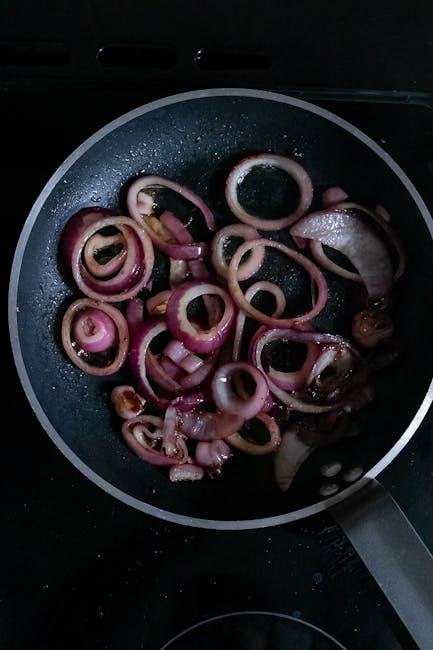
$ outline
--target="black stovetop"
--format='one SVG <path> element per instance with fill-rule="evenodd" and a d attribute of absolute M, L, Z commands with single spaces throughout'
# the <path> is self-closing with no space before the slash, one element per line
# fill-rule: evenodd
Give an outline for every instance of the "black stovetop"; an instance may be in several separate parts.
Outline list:
<path fill-rule="evenodd" d="M 14 424 L 3 425 L 1 507 L 3 514 L 0 595 L 0 647 L 9 648 L 157 649 L 183 629 L 207 618 L 235 611 L 255 610 L 279 612 L 303 619 L 323 629 L 349 648 L 412 649 L 408 634 L 344 536 L 327 514 L 281 527 L 245 532 L 214 532 L 168 525 L 113 500 L 76 471 L 43 433 L 28 405 L 6 352 L 7 397 L 4 403 Z M 85 95 L 74 88 L 21 90 L 7 85 L 3 93 L 3 103 L 9 123 L 3 182 L 3 225 L 4 289 L 14 246 L 28 212 L 42 186 L 63 158 L 86 137 L 112 118 L 159 94 L 86 88 Z M 432 101 L 427 94 L 377 93 L 299 92 L 295 93 L 318 102 L 354 123 L 383 145 L 411 177 L 429 207 L 433 208 L 433 168 Z M 431 412 L 412 441 L 382 477 L 433 552 L 431 505 L 433 497 L 433 447 L 431 433 L 433 417 Z M 167 94 L 179 88 L 166 88 Z"/>

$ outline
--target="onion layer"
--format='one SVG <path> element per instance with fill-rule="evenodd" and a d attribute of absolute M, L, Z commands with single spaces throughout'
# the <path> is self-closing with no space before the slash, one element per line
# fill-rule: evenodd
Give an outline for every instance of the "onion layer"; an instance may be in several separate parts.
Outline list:
<path fill-rule="evenodd" d="M 246 453 L 253 455 L 265 455 L 274 451 L 279 446 L 281 439 L 280 430 L 278 425 L 274 418 L 264 413 L 259 413 L 254 417 L 265 425 L 269 434 L 269 440 L 264 444 L 253 443 L 247 440 L 238 432 L 230 436 L 226 439 L 229 444 Z"/>
<path fill-rule="evenodd" d="M 269 392 L 268 386 L 265 377 L 263 373 L 253 366 L 244 362 L 233 362 L 224 365 L 217 369 L 212 380 L 212 392 L 215 404 L 222 413 L 236 414 L 246 419 L 253 418 L 262 410 Z M 231 383 L 234 373 L 246 373 L 251 377 L 255 384 L 254 392 L 252 396 L 248 396 L 244 399 L 239 398 L 234 392 L 231 386 Z"/>
<path fill-rule="evenodd" d="M 193 352 L 211 352 L 221 347 L 228 337 L 234 321 L 235 312 L 231 297 L 219 286 L 204 282 L 190 282 L 173 291 L 167 304 L 166 315 L 168 327 L 175 338 L 183 342 L 186 347 Z M 197 297 L 215 295 L 220 297 L 224 303 L 224 311 L 219 322 L 207 330 L 199 329 L 189 321 L 187 313 L 188 305 Z"/>
<path fill-rule="evenodd" d="M 76 366 L 88 374 L 99 376 L 105 376 L 113 374 L 118 371 L 125 361 L 129 344 L 129 336 L 127 323 L 120 311 L 113 306 L 95 301 L 87 298 L 77 300 L 69 306 L 63 318 L 61 332 L 63 346 L 67 355 Z M 86 359 L 86 351 L 78 342 L 70 337 L 77 328 L 82 334 L 86 326 L 85 323 L 90 319 L 94 323 L 100 323 L 102 318 L 105 322 L 107 317 L 112 324 L 109 328 L 110 332 L 109 336 L 104 335 L 98 339 L 98 350 L 94 349 L 92 354 L 100 354 L 109 353 L 113 347 L 118 347 L 113 359 L 109 360 L 105 366 L 92 364 L 88 356 Z M 95 312 L 102 315 L 96 319 Z M 89 345 L 89 337 L 86 337 L 87 345 Z M 102 347 L 102 342 L 106 343 L 106 347 Z M 78 322 L 80 326 L 74 326 Z"/>
<path fill-rule="evenodd" d="M 192 439 L 204 441 L 208 441 L 226 438 L 237 431 L 243 424 L 245 419 L 240 416 L 235 415 L 212 413 L 204 411 L 191 411 L 183 414 L 181 420 L 180 427 L 180 431 Z"/>
<path fill-rule="evenodd" d="M 165 466 L 170 466 L 177 465 L 188 462 L 189 458 L 187 449 L 184 441 L 179 437 L 177 441 L 177 446 L 171 456 L 167 455 L 162 447 L 163 433 L 162 434 L 163 423 L 162 419 L 154 416 L 142 415 L 135 418 L 124 421 L 122 428 L 122 434 L 126 442 L 132 451 L 142 460 L 154 465 Z"/>
<path fill-rule="evenodd" d="M 259 230 L 274 231 L 287 227 L 294 223 L 306 213 L 311 204 L 313 196 L 313 187 L 309 176 L 303 167 L 293 160 L 282 156 L 266 153 L 246 157 L 235 166 L 227 178 L 225 194 L 228 205 L 233 214 L 242 222 Z M 255 216 L 249 213 L 241 206 L 238 196 L 238 187 L 252 168 L 258 166 L 275 167 L 283 170 L 298 184 L 300 195 L 298 205 L 292 213 L 285 217 L 277 219 L 268 219 Z"/>
<path fill-rule="evenodd" d="M 242 224 L 234 224 L 225 227 L 218 231 L 213 239 L 211 247 L 211 260 L 214 268 L 221 277 L 227 278 L 228 272 L 228 265 L 224 257 L 224 248 L 228 239 L 232 237 L 240 238 L 247 241 L 255 240 L 259 238 L 259 234 L 255 228 Z M 240 265 L 237 278 L 241 281 L 248 279 L 260 268 L 264 260 L 265 252 L 263 248 L 257 248 L 252 251 L 249 259 Z"/>
<path fill-rule="evenodd" d="M 280 328 L 289 328 L 301 323 L 307 322 L 319 314 L 327 302 L 328 292 L 326 281 L 323 275 L 316 265 L 303 255 L 276 241 L 263 239 L 259 239 L 251 242 L 246 242 L 239 247 L 232 259 L 229 268 L 228 282 L 231 295 L 236 304 L 248 315 L 260 322 L 271 327 Z M 239 266 L 244 255 L 251 249 L 258 246 L 274 248 L 291 258 L 306 270 L 314 281 L 317 288 L 317 298 L 315 303 L 311 310 L 303 315 L 290 318 L 277 318 L 267 315 L 252 307 L 243 294 L 239 284 L 237 275 Z"/>
<path fill-rule="evenodd" d="M 147 284 L 153 268 L 154 256 L 152 242 L 146 234 L 131 218 L 121 216 L 105 218 L 95 222 L 86 228 L 80 235 L 74 247 L 71 258 L 71 265 L 73 276 L 80 290 L 88 297 L 109 302 L 117 302 L 128 299 L 134 296 Z M 115 275 L 108 279 L 94 277 L 85 265 L 83 255 L 87 243 L 97 232 L 107 227 L 115 227 L 123 236 L 126 248 L 126 254 L 123 265 Z"/>

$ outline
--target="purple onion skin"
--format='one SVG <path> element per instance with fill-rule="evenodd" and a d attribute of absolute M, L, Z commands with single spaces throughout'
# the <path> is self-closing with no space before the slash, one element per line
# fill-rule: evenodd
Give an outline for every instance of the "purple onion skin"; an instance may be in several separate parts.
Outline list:
<path fill-rule="evenodd" d="M 71 260 L 72 254 L 76 241 L 88 226 L 103 218 L 108 218 L 120 214 L 117 210 L 101 207 L 88 207 L 80 210 L 70 217 L 62 233 L 60 243 L 60 253 L 61 259 L 66 268 L 70 271 L 71 265 Z"/>

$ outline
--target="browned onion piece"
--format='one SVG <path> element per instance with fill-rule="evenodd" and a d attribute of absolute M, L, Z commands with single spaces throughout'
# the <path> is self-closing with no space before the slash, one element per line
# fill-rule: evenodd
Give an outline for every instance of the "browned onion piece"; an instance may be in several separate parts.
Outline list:
<path fill-rule="evenodd" d="M 141 414 L 144 410 L 146 402 L 135 390 L 132 386 L 126 385 L 121 385 L 114 388 L 111 393 L 111 400 L 117 415 L 123 419 L 128 420 L 136 417 Z"/>
<path fill-rule="evenodd" d="M 248 241 L 239 247 L 232 259 L 229 266 L 228 283 L 231 295 L 236 304 L 249 316 L 262 323 L 270 327 L 281 328 L 289 328 L 304 322 L 307 322 L 319 314 L 327 302 L 328 294 L 328 290 L 326 281 L 323 275 L 316 265 L 303 255 L 276 241 L 264 239 Z M 310 276 L 315 282 L 318 292 L 317 298 L 315 304 L 310 311 L 302 315 L 290 318 L 276 318 L 265 314 L 254 308 L 245 297 L 240 287 L 237 275 L 239 266 L 244 255 L 253 248 L 258 246 L 274 248 L 283 253 L 292 259 L 305 269 Z"/>
<path fill-rule="evenodd" d="M 113 374 L 118 371 L 123 364 L 127 355 L 129 343 L 129 335 L 127 322 L 119 310 L 111 305 L 102 303 L 88 298 L 82 298 L 71 304 L 63 317 L 61 333 L 63 346 L 67 355 L 76 366 L 88 374 L 99 376 L 105 376 Z M 117 350 L 114 358 L 105 366 L 101 366 L 93 365 L 86 360 L 88 358 L 72 339 L 71 336 L 74 320 L 80 313 L 90 309 L 100 310 L 105 313 L 113 322 L 117 331 Z M 99 355 L 104 354 L 100 351 Z"/>
<path fill-rule="evenodd" d="M 311 204 L 313 193 L 313 188 L 310 177 L 303 167 L 293 160 L 282 156 L 266 153 L 246 157 L 237 164 L 230 173 L 226 182 L 225 196 L 230 209 L 238 219 L 248 225 L 260 230 L 275 231 L 292 225 L 306 213 Z M 297 183 L 300 193 L 298 205 L 292 213 L 285 217 L 277 219 L 268 219 L 250 214 L 241 206 L 238 196 L 238 187 L 248 173 L 256 166 L 275 167 L 284 171 Z"/>
<path fill-rule="evenodd" d="M 263 444 L 254 443 L 247 440 L 238 432 L 230 436 L 226 439 L 229 444 L 238 449 L 248 454 L 255 455 L 265 455 L 274 451 L 279 445 L 281 441 L 280 429 L 274 418 L 265 413 L 258 413 L 254 419 L 260 420 L 267 428 L 269 435 L 269 440 Z"/>
<path fill-rule="evenodd" d="M 132 451 L 142 460 L 151 464 L 161 466 L 171 466 L 190 462 L 188 452 L 185 442 L 182 437 L 178 436 L 176 440 L 176 447 L 171 456 L 168 456 L 163 446 L 163 423 L 162 419 L 154 416 L 145 415 L 141 415 L 137 417 L 124 422 L 122 428 L 122 434 L 126 442 Z"/>
<path fill-rule="evenodd" d="M 365 348 L 373 348 L 391 336 L 394 330 L 394 326 L 390 316 L 381 311 L 368 310 L 364 310 L 355 314 L 352 323 L 352 336 L 358 344 Z"/>
<path fill-rule="evenodd" d="M 248 241 L 259 239 L 259 234 L 256 229 L 244 224 L 232 224 L 221 229 L 217 232 L 213 239 L 211 247 L 211 260 L 214 268 L 221 277 L 227 278 L 228 272 L 228 265 L 224 257 L 224 248 L 228 239 L 233 237 L 242 239 Z M 246 280 L 256 273 L 261 266 L 264 260 L 265 254 L 264 248 L 257 248 L 252 251 L 249 259 L 241 264 L 239 268 L 238 275 L 239 281 Z"/>

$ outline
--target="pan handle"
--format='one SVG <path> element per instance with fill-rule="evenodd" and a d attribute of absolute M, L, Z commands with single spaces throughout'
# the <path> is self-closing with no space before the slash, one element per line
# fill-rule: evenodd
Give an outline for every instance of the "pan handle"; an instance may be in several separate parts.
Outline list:
<path fill-rule="evenodd" d="M 331 508 L 331 513 L 342 528 L 357 552 L 421 650 L 431 650 L 433 646 L 433 557 L 394 499 L 379 482 L 374 479 L 363 488 L 347 499 Z"/>

